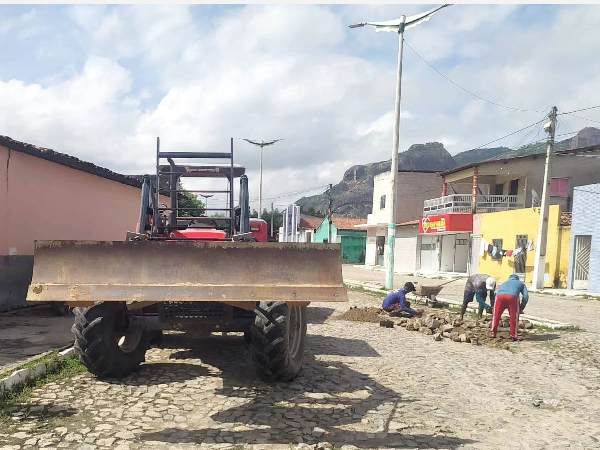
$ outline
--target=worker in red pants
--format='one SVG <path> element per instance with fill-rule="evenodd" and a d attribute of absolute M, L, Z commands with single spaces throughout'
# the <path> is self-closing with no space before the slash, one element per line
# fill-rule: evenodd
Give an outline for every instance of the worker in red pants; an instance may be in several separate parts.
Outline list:
<path fill-rule="evenodd" d="M 513 274 L 507 281 L 500 285 L 495 301 L 492 324 L 492 329 L 490 332 L 490 337 L 496 338 L 499 322 L 504 311 L 508 308 L 510 319 L 510 336 L 513 341 L 517 341 L 518 320 L 519 314 L 523 312 L 528 302 L 529 297 L 527 289 L 524 283 L 519 280 L 518 276 Z M 523 299 L 519 303 L 519 296 Z"/>

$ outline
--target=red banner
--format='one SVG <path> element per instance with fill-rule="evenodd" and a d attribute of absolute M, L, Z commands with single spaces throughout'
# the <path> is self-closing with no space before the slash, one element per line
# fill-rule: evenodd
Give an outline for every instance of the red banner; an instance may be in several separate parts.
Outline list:
<path fill-rule="evenodd" d="M 473 228 L 473 218 L 472 214 L 447 214 L 443 215 L 438 215 L 421 218 L 419 224 L 419 234 L 435 234 L 453 232 L 472 232 Z"/>

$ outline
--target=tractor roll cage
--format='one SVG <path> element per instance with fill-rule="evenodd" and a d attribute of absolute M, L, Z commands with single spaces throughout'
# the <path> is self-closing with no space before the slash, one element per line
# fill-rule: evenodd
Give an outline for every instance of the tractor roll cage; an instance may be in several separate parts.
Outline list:
<path fill-rule="evenodd" d="M 160 138 L 157 136 L 156 161 L 156 176 L 153 181 L 151 175 L 144 175 L 142 183 L 142 190 L 139 229 L 139 233 L 150 232 L 151 238 L 165 239 L 170 232 L 188 228 L 190 221 L 206 224 L 215 228 L 225 230 L 229 239 L 237 233 L 241 234 L 250 232 L 249 221 L 250 210 L 249 205 L 248 180 L 245 174 L 245 167 L 233 164 L 233 137 L 230 143 L 230 152 L 164 152 L 160 150 Z M 186 216 L 180 213 L 184 211 L 198 210 L 198 208 L 178 207 L 179 193 L 227 194 L 227 208 L 204 207 L 205 216 Z M 178 189 L 178 183 L 181 177 L 224 178 L 228 180 L 227 189 L 222 190 L 208 189 L 198 189 L 192 190 Z M 174 159 L 228 159 L 228 164 L 204 164 L 198 165 L 176 164 Z M 234 207 L 233 197 L 234 191 L 234 178 L 240 178 L 239 207 Z M 170 197 L 170 206 L 162 206 L 159 200 L 161 195 L 166 195 Z M 226 217 L 216 217 L 207 215 L 209 211 L 225 212 Z M 160 213 L 168 212 L 168 217 L 166 221 Z M 166 159 L 169 164 L 160 164 Z M 151 224 L 149 216 L 153 218 Z"/>

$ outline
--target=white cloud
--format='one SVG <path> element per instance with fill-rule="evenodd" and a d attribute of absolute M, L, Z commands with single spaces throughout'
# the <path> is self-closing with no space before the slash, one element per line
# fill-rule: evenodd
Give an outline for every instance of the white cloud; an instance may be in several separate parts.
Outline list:
<path fill-rule="evenodd" d="M 265 152 L 265 195 L 337 182 L 350 165 L 388 159 L 391 147 L 396 74 L 397 37 L 367 29 L 349 30 L 346 25 L 355 21 L 388 19 L 400 13 L 412 14 L 427 7 L 415 5 L 296 6 L 254 5 L 216 10 L 201 6 L 79 6 L 67 8 L 73 35 L 80 36 L 85 60 L 31 83 L 1 75 L 0 92 L 4 107 L 0 111 L 0 133 L 53 148 L 128 173 L 152 170 L 155 136 L 161 136 L 165 150 L 219 150 L 229 147 L 229 137 L 287 138 Z M 568 109 L 599 103 L 600 62 L 595 56 L 600 48 L 600 7 L 531 7 L 541 20 L 524 20 L 521 7 L 458 5 L 441 11 L 429 22 L 407 32 L 407 42 L 450 77 L 475 92 L 498 103 L 537 109 L 555 104 Z M 452 153 L 467 149 L 539 120 L 541 113 L 519 113 L 485 104 L 447 82 L 405 48 L 400 149 L 405 149 L 414 143 L 440 139 Z M 248 166 L 253 197 L 258 193 L 257 149 L 236 140 L 237 162 Z M 0 30 L 15 30 L 13 22 L 0 21 Z M 567 118 L 574 129 L 588 124 Z M 4 39 L 10 38 L 13 32 L 4 31 Z"/>

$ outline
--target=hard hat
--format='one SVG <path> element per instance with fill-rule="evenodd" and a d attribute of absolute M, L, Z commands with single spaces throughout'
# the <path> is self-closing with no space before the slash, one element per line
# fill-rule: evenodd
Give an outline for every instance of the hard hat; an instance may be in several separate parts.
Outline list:
<path fill-rule="evenodd" d="M 496 279 L 492 277 L 488 277 L 486 280 L 486 289 L 489 290 L 495 290 L 496 284 Z"/>

